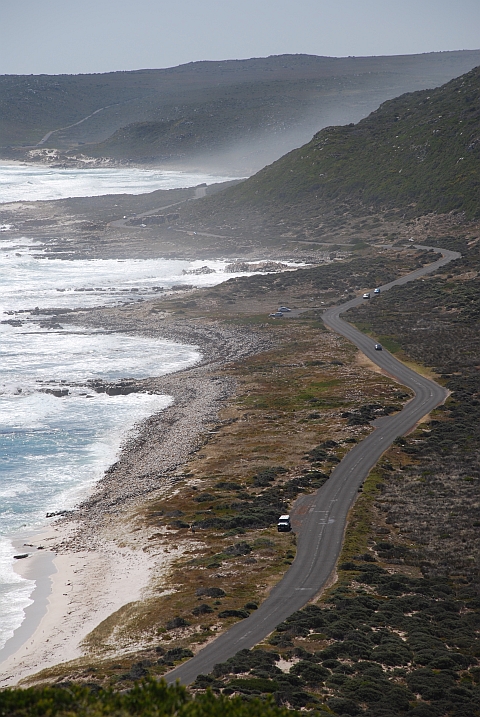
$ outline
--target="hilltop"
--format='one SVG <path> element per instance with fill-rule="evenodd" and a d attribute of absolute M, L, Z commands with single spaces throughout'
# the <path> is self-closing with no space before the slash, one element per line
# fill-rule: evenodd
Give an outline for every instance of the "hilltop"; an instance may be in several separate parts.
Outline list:
<path fill-rule="evenodd" d="M 480 246 L 478 219 L 479 101 L 480 72 L 478 68 L 436 90 L 411 93 L 388 102 L 358 124 L 324 129 L 305 145 L 241 184 L 194 202 L 195 189 L 9 206 L 3 209 L 22 234 L 43 216 L 45 237 L 61 237 L 63 258 L 80 246 L 87 256 L 103 242 L 112 256 L 138 257 L 142 241 L 155 256 L 181 251 L 253 252 L 273 247 L 276 257 L 305 241 L 313 255 L 321 241 L 342 236 L 354 251 L 323 251 L 324 264 L 280 273 L 234 278 L 216 287 L 161 294 L 151 301 L 70 313 L 68 322 L 97 329 L 166 337 L 202 347 L 211 362 L 173 376 L 140 380 L 135 388 L 175 396 L 171 407 L 147 420 L 105 475 L 101 493 L 81 507 L 81 532 L 75 558 L 85 562 L 79 545 L 97 545 L 84 526 L 94 525 L 108 536 L 108 563 L 120 560 L 111 547 L 115 540 L 159 567 L 142 599 L 129 603 L 96 626 L 82 642 L 83 655 L 28 677 L 26 684 L 55 683 L 54 687 L 0 692 L 0 706 L 10 714 L 33 715 L 47 703 L 54 714 L 94 711 L 161 709 L 169 694 L 157 679 L 255 609 L 295 559 L 296 539 L 275 529 L 278 514 L 288 511 L 301 517 L 310 494 L 328 481 L 333 470 L 353 446 L 371 432 L 371 422 L 398 412 L 411 395 L 389 377 L 373 371 L 366 357 L 322 325 L 322 309 L 430 263 L 432 255 L 390 235 L 392 225 L 422 243 L 461 250 L 462 257 L 418 281 L 384 291 L 348 314 L 348 318 L 397 357 L 446 386 L 451 396 L 406 436 L 397 438 L 368 476 L 351 511 L 334 584 L 313 602 L 290 616 L 255 650 L 243 650 L 196 680 L 192 690 L 218 693 L 195 698 L 192 709 L 247 705 L 261 714 L 277 711 L 254 700 L 270 698 L 278 705 L 336 715 L 464 717 L 478 713 L 480 676 L 478 626 L 480 600 L 478 511 L 480 398 L 478 367 Z M 149 211 L 158 219 L 181 200 L 186 204 L 170 234 L 154 225 L 118 225 L 118 216 Z M 169 441 L 189 451 L 186 462 L 166 468 L 157 450 Z M 213 403 L 196 445 L 180 432 Z M 114 486 L 149 487 L 143 498 L 112 499 Z M 71 605 L 84 578 L 79 570 L 68 587 Z M 225 234 L 188 231 L 186 226 L 221 226 Z M 161 471 L 173 479 L 170 487 L 151 490 Z M 68 247 L 65 228 L 79 223 L 78 233 Z M 272 308 L 284 305 L 293 308 L 281 318 L 271 317 Z M 55 621 L 59 644 L 66 645 L 62 622 Z M 68 318 L 51 309 L 52 327 Z M 100 498 L 108 500 L 108 519 L 101 513 Z M 177 687 L 179 711 L 188 701 Z M 367 245 L 361 237 L 386 240 Z M 64 594 L 63 575 L 57 587 Z"/>
<path fill-rule="evenodd" d="M 96 199 L 86 198 L 50 203 L 29 203 L 2 205 L 2 221 L 25 231 L 34 217 L 44 223 L 36 228 L 37 235 L 49 236 L 52 251 L 90 252 L 94 241 L 95 251 L 113 255 L 169 256 L 279 258 L 312 258 L 326 249 L 359 249 L 370 240 L 388 242 L 415 238 L 423 244 L 432 232 L 444 239 L 461 222 L 477 221 L 479 213 L 480 91 L 480 71 L 479 67 L 437 89 L 409 93 L 388 102 L 357 124 L 325 128 L 303 147 L 293 151 L 249 179 L 228 187 L 220 185 L 194 190 L 105 197 Z M 138 223 L 138 215 L 154 214 L 174 201 L 176 218 Z M 136 217 L 136 224 L 119 225 L 122 216 Z M 207 197 L 190 201 L 204 193 Z"/>
<path fill-rule="evenodd" d="M 480 67 L 475 69 L 437 89 L 409 93 L 387 102 L 358 123 L 340 127 L 330 127 L 318 132 L 308 144 L 291 152 L 244 182 L 216 196 L 186 208 L 182 219 L 196 225 L 226 227 L 231 231 L 251 232 L 255 234 L 276 233 L 286 238 L 302 233 L 305 239 L 325 238 L 354 218 L 384 214 L 375 220 L 380 225 L 384 219 L 396 216 L 418 217 L 430 213 L 461 212 L 468 219 L 477 219 L 480 213 L 479 192 L 480 128 Z"/>
<path fill-rule="evenodd" d="M 69 76 L 0 76 L 0 140 L 2 156 L 50 161 L 53 155 L 45 155 L 43 150 L 55 148 L 61 151 L 60 161 L 74 162 L 79 153 L 95 157 L 107 157 L 114 161 L 191 167 L 197 165 L 228 169 L 228 173 L 249 174 L 306 142 L 322 127 L 358 121 L 386 100 L 406 92 L 440 85 L 480 63 L 480 50 L 389 57 L 333 58 L 304 55 L 288 55 L 217 62 L 198 62 L 165 69 Z"/>

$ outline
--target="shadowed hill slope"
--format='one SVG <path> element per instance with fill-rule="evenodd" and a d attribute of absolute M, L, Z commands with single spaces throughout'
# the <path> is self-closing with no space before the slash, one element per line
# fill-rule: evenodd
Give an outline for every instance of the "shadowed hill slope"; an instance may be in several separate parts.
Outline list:
<path fill-rule="evenodd" d="M 418 216 L 432 212 L 442 213 L 452 211 L 464 212 L 467 218 L 479 218 L 480 207 L 480 67 L 475 69 L 437 89 L 411 93 L 389 101 L 356 125 L 326 128 L 315 135 L 311 142 L 291 152 L 244 182 L 186 210 L 184 219 L 218 226 L 219 222 L 237 227 L 282 227 L 282 231 L 307 225 L 315 236 L 315 222 L 327 215 L 366 214 L 376 211 L 401 208 L 403 215 Z M 322 236 L 322 225 L 317 223 L 317 236 Z"/>
<path fill-rule="evenodd" d="M 122 160 L 162 163 L 216 162 L 227 169 L 249 174 L 310 139 L 322 127 L 358 121 L 384 101 L 407 91 L 438 86 L 480 63 L 480 50 L 391 57 L 333 58 L 304 55 L 288 55 L 216 62 L 197 62 L 166 69 L 70 76 L 0 76 L 0 140 L 4 156 L 8 156 L 8 147 L 17 146 L 17 156 L 33 159 L 23 147 L 59 148 Z"/>

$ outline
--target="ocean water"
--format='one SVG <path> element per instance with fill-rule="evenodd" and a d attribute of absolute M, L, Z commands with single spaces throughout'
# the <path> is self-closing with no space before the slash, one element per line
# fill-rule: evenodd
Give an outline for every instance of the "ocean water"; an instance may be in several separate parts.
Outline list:
<path fill-rule="evenodd" d="M 186 188 L 205 183 L 209 184 L 227 181 L 236 178 L 202 173 L 170 171 L 162 171 L 153 169 L 123 168 L 59 169 L 41 165 L 32 165 L 1 162 L 0 167 L 0 202 L 51 200 L 73 197 L 96 196 L 111 194 L 141 194 L 160 189 L 164 190 L 181 187 Z"/>
<path fill-rule="evenodd" d="M 225 271 L 225 261 L 137 260 L 88 260 L 66 261 L 45 258 L 40 244 L 29 238 L 10 239 L 0 237 L 0 497 L 0 649 L 22 621 L 24 608 L 29 604 L 33 583 L 18 576 L 13 570 L 13 547 L 10 538 L 21 529 L 35 529 L 45 525 L 45 514 L 74 507 L 116 458 L 121 442 L 138 421 L 170 405 L 171 397 L 145 394 L 114 396 L 95 393 L 88 388 L 87 380 L 97 378 L 115 380 L 126 377 L 144 377 L 163 374 L 193 365 L 201 357 L 197 348 L 168 341 L 114 333 L 61 323 L 61 316 L 54 328 L 41 327 L 42 319 L 35 311 L 50 308 L 71 308 L 133 304 L 158 295 L 173 285 L 192 284 L 199 286 L 213 285 L 233 276 Z M 215 270 L 212 274 L 192 275 L 183 273 L 206 265 Z M 67 395 L 58 397 L 48 392 L 61 389 Z"/>
<path fill-rule="evenodd" d="M 134 428 L 136 423 L 169 405 L 172 397 L 143 394 L 109 396 L 91 391 L 86 382 L 94 377 L 109 380 L 160 375 L 194 365 L 200 358 L 198 347 L 62 324 L 54 328 L 42 327 L 39 316 L 30 312 L 47 308 L 75 308 L 136 303 L 158 295 L 173 285 L 192 284 L 199 286 L 213 285 L 233 276 L 224 272 L 225 261 L 131 260 L 89 260 L 67 261 L 47 259 L 35 237 L 18 237 L 0 218 L 0 649 L 21 623 L 35 583 L 18 576 L 13 570 L 15 550 L 10 539 L 18 533 L 44 527 L 47 513 L 73 508 L 89 491 L 110 464 L 115 461 L 122 442 Z M 229 178 L 194 174 L 132 169 L 57 170 L 43 167 L 0 164 L 0 202 L 100 195 L 107 193 L 137 193 L 221 181 Z M 207 264 L 215 273 L 191 276 L 181 273 Z M 49 392 L 61 388 L 66 395 L 58 397 Z"/>

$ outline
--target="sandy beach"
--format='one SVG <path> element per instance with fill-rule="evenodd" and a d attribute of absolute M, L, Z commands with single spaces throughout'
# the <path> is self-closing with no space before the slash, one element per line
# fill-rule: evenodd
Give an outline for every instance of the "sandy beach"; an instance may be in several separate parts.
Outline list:
<path fill-rule="evenodd" d="M 143 324 L 137 320 L 137 332 L 199 344 L 204 355 L 197 366 L 174 374 L 135 382 L 135 390 L 149 391 L 172 396 L 174 401 L 168 408 L 148 418 L 137 426 L 122 447 L 117 460 L 105 473 L 92 492 L 73 512 L 54 520 L 43 532 L 18 537 L 18 549 L 29 552 L 29 557 L 16 562 L 15 570 L 24 577 L 35 580 L 35 588 L 31 596 L 33 602 L 25 611 L 25 619 L 0 653 L 0 687 L 14 685 L 45 668 L 82 658 L 86 652 L 83 642 L 92 630 L 121 608 L 148 596 L 151 583 L 166 579 L 173 561 L 193 548 L 188 541 L 173 544 L 166 531 L 162 540 L 158 541 L 158 529 L 147 528 L 138 520 L 137 509 L 148 500 L 170 494 L 179 480 L 183 480 L 182 465 L 204 444 L 206 434 L 218 421 L 218 411 L 235 389 L 233 380 L 221 375 L 222 364 L 251 354 L 265 347 L 265 339 L 247 329 L 221 327 L 214 322 L 171 322 L 160 330 L 157 318 L 151 317 L 145 304 Z M 101 309 L 82 314 L 82 322 L 122 331 L 131 331 L 127 317 L 116 309 Z M 140 646 L 119 640 L 114 651 L 119 654 Z M 154 545 L 148 541 L 154 531 L 156 539 Z M 108 391 L 108 385 L 96 389 Z"/>
<path fill-rule="evenodd" d="M 23 677 L 60 662 L 65 662 L 81 656 L 81 641 L 97 624 L 128 602 L 138 600 L 149 579 L 150 566 L 148 558 L 140 552 L 118 547 L 113 540 L 105 541 L 94 551 L 72 552 L 66 549 L 59 553 L 47 551 L 37 552 L 29 563 L 16 568 L 20 574 L 36 581 L 36 587 L 32 595 L 33 603 L 25 612 L 25 619 L 0 655 L 5 657 L 2 666 L 1 685 L 15 684 Z M 55 528 L 42 536 L 42 544 L 62 540 L 67 544 L 73 526 Z"/>

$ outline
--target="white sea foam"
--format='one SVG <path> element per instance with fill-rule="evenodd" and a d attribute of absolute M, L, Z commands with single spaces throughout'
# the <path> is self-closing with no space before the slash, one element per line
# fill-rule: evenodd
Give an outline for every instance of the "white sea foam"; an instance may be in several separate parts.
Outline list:
<path fill-rule="evenodd" d="M 10 541 L 6 537 L 0 537 L 0 650 L 13 634 L 15 630 L 21 623 L 25 608 L 32 603 L 30 596 L 35 585 L 34 581 L 21 578 L 13 569 L 13 556 L 15 551 Z"/>
<path fill-rule="evenodd" d="M 112 333 L 68 325 L 61 314 L 42 328 L 38 323 L 43 308 L 65 309 L 132 303 L 156 296 L 176 285 L 212 286 L 235 275 L 225 272 L 225 261 L 121 260 L 87 260 L 65 261 L 47 258 L 34 238 L 9 238 L 0 242 L 0 484 L 0 648 L 23 619 L 23 612 L 29 603 L 33 583 L 18 576 L 12 569 L 13 548 L 9 538 L 18 529 L 34 529 L 43 526 L 45 513 L 73 508 L 116 458 L 122 440 L 137 422 L 169 405 L 171 397 L 142 394 L 111 396 L 92 392 L 85 383 L 94 377 L 109 380 L 165 374 L 194 364 L 199 358 L 198 348 L 150 338 Z M 72 191 L 90 195 L 104 193 L 107 178 L 113 191 L 137 193 L 158 188 L 155 182 L 170 182 L 169 186 L 184 186 L 207 181 L 207 177 L 144 172 L 140 170 L 50 170 L 40 167 L 6 167 L 0 167 L 0 201 L 72 196 Z M 182 273 L 206 265 L 216 271 L 210 274 L 186 275 Z M 51 389 L 69 391 L 63 398 L 45 392 Z"/>
<path fill-rule="evenodd" d="M 167 190 L 172 188 L 197 186 L 203 183 L 209 184 L 227 181 L 235 178 L 225 176 L 191 172 L 163 171 L 155 169 L 125 168 L 97 168 L 71 169 L 52 168 L 41 165 L 24 165 L 16 164 L 0 164 L 0 202 L 51 200 L 73 197 L 96 196 L 111 194 L 141 194 L 160 189 Z"/>

